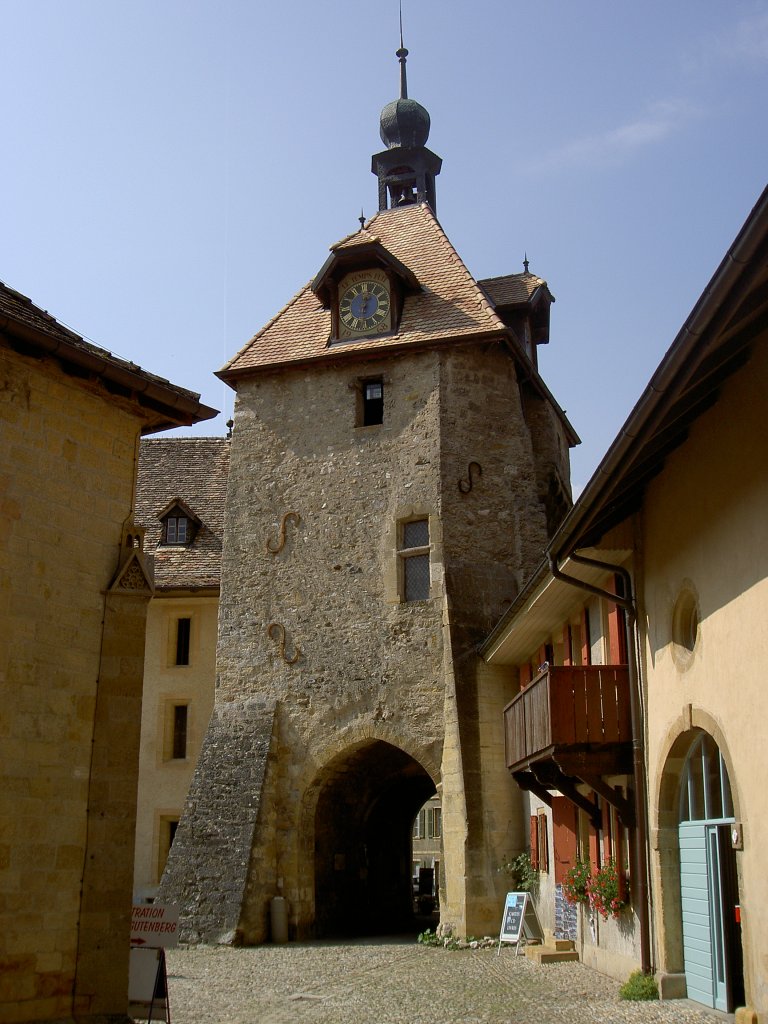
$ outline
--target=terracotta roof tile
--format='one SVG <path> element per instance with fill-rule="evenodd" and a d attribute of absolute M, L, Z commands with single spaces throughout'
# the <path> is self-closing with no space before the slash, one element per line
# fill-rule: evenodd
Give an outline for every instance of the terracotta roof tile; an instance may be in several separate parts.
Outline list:
<path fill-rule="evenodd" d="M 537 289 L 543 286 L 547 289 L 547 281 L 527 272 L 490 278 L 477 281 L 481 288 L 486 292 L 494 307 L 514 305 L 521 305 L 528 302 Z"/>
<path fill-rule="evenodd" d="M 406 345 L 421 345 L 465 338 L 499 336 L 506 329 L 494 312 L 488 298 L 467 269 L 426 204 L 402 207 L 378 213 L 366 227 L 335 244 L 334 251 L 377 241 L 415 274 L 423 291 L 405 298 L 398 334 L 330 344 L 331 316 L 322 306 L 308 284 L 219 371 L 225 378 L 229 373 L 328 358 L 336 359 L 342 354 L 385 350 Z"/>
<path fill-rule="evenodd" d="M 157 588 L 215 588 L 219 587 L 230 443 L 228 438 L 178 438 L 146 439 L 141 441 L 136 496 L 136 522 L 145 528 L 145 553 L 154 559 L 155 584 Z M 162 527 L 159 517 L 175 499 L 180 499 L 200 521 L 200 526 L 189 546 L 161 545 Z"/>

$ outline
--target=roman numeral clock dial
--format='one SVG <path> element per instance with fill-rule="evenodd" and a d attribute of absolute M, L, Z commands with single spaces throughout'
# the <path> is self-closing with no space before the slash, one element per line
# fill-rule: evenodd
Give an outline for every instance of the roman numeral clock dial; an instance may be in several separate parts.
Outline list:
<path fill-rule="evenodd" d="M 341 293 L 339 305 L 340 334 L 344 337 L 351 337 L 388 330 L 390 326 L 390 297 L 387 287 L 381 282 L 371 279 L 359 279 L 348 285 Z"/>

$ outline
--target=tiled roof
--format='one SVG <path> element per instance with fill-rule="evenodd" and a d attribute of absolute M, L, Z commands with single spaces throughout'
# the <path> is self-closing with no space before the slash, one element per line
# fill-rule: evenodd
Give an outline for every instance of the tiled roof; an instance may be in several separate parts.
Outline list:
<path fill-rule="evenodd" d="M 209 418 L 217 413 L 200 403 L 198 394 L 172 384 L 166 379 L 150 373 L 131 361 L 120 358 L 81 337 L 31 301 L 28 297 L 0 282 L 0 335 L 6 333 L 53 356 L 81 365 L 93 374 L 126 386 L 178 412 L 175 423 L 152 424 L 157 429 Z"/>
<path fill-rule="evenodd" d="M 145 528 L 145 553 L 154 559 L 155 584 L 158 589 L 219 587 L 230 444 L 229 439 L 221 437 L 204 438 L 178 438 L 146 439 L 141 441 L 136 496 L 136 522 Z M 159 516 L 175 499 L 180 499 L 202 523 L 189 546 L 161 545 L 162 528 Z"/>
<path fill-rule="evenodd" d="M 547 288 L 546 281 L 530 273 L 521 273 L 479 280 L 478 283 L 488 296 L 492 304 L 495 308 L 503 306 L 520 305 L 527 303 L 539 287 Z"/>
<path fill-rule="evenodd" d="M 423 290 L 418 294 L 406 296 L 398 334 L 330 344 L 331 313 L 323 308 L 309 283 L 225 365 L 220 374 L 225 377 L 243 371 L 329 358 L 338 359 L 341 354 L 385 350 L 398 347 L 503 335 L 505 327 L 494 312 L 485 294 L 465 266 L 427 204 L 401 207 L 379 212 L 366 227 L 332 246 L 332 252 L 376 241 L 413 272 Z"/>

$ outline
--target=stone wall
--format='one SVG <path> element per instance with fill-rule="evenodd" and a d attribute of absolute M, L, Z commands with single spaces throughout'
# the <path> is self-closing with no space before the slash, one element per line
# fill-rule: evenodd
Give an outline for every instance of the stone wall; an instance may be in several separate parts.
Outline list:
<path fill-rule="evenodd" d="M 273 727 L 274 706 L 252 696 L 248 700 L 228 702 L 215 708 L 198 760 L 184 810 L 157 894 L 157 902 L 175 904 L 180 910 L 180 939 L 187 942 L 235 942 L 239 940 L 238 932 L 255 827 L 260 815 L 262 790 Z"/>
<path fill-rule="evenodd" d="M 273 746 L 264 783 L 241 927 L 250 942 L 264 938 L 265 907 L 277 891 L 288 897 L 295 934 L 305 934 L 315 920 L 315 818 L 336 775 L 327 768 L 333 761 L 342 775 L 386 743 L 408 755 L 418 776 L 440 789 L 444 810 L 446 911 L 458 928 L 497 926 L 499 892 L 495 869 L 512 841 L 519 846 L 516 795 L 504 769 L 501 710 L 511 695 L 508 686 L 480 661 L 473 651 L 540 557 L 547 529 L 533 449 L 513 363 L 499 346 L 464 346 L 289 371 L 239 382 L 231 452 L 217 658 L 217 707 L 256 695 L 278 706 Z M 400 524 L 419 517 L 430 522 L 430 599 L 404 603 L 401 593 Z M 360 381 L 376 377 L 384 382 L 384 421 L 376 427 L 356 425 Z M 481 465 L 466 490 L 470 461 Z"/>
<path fill-rule="evenodd" d="M 0 619 L 3 713 L 0 728 L 0 853 L 4 908 L 0 916 L 4 952 L 0 956 L 0 1016 L 4 1021 L 62 1019 L 76 1010 L 85 1020 L 100 1013 L 125 1014 L 127 994 L 130 881 L 136 784 L 145 605 L 148 595 L 124 599 L 104 597 L 118 566 L 122 525 L 131 513 L 139 419 L 80 379 L 68 377 L 47 360 L 28 359 L 4 349 L 0 350 Z M 90 866 L 81 906 L 81 893 L 86 865 Z"/>

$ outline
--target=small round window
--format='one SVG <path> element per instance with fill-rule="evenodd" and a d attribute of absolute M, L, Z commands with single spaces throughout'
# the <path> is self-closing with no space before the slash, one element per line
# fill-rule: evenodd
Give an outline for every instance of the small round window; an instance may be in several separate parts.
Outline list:
<path fill-rule="evenodd" d="M 697 598 L 692 590 L 686 589 L 680 593 L 674 607 L 672 625 L 672 637 L 676 652 L 681 659 L 686 663 L 690 660 L 697 642 L 699 629 L 699 615 Z"/>

